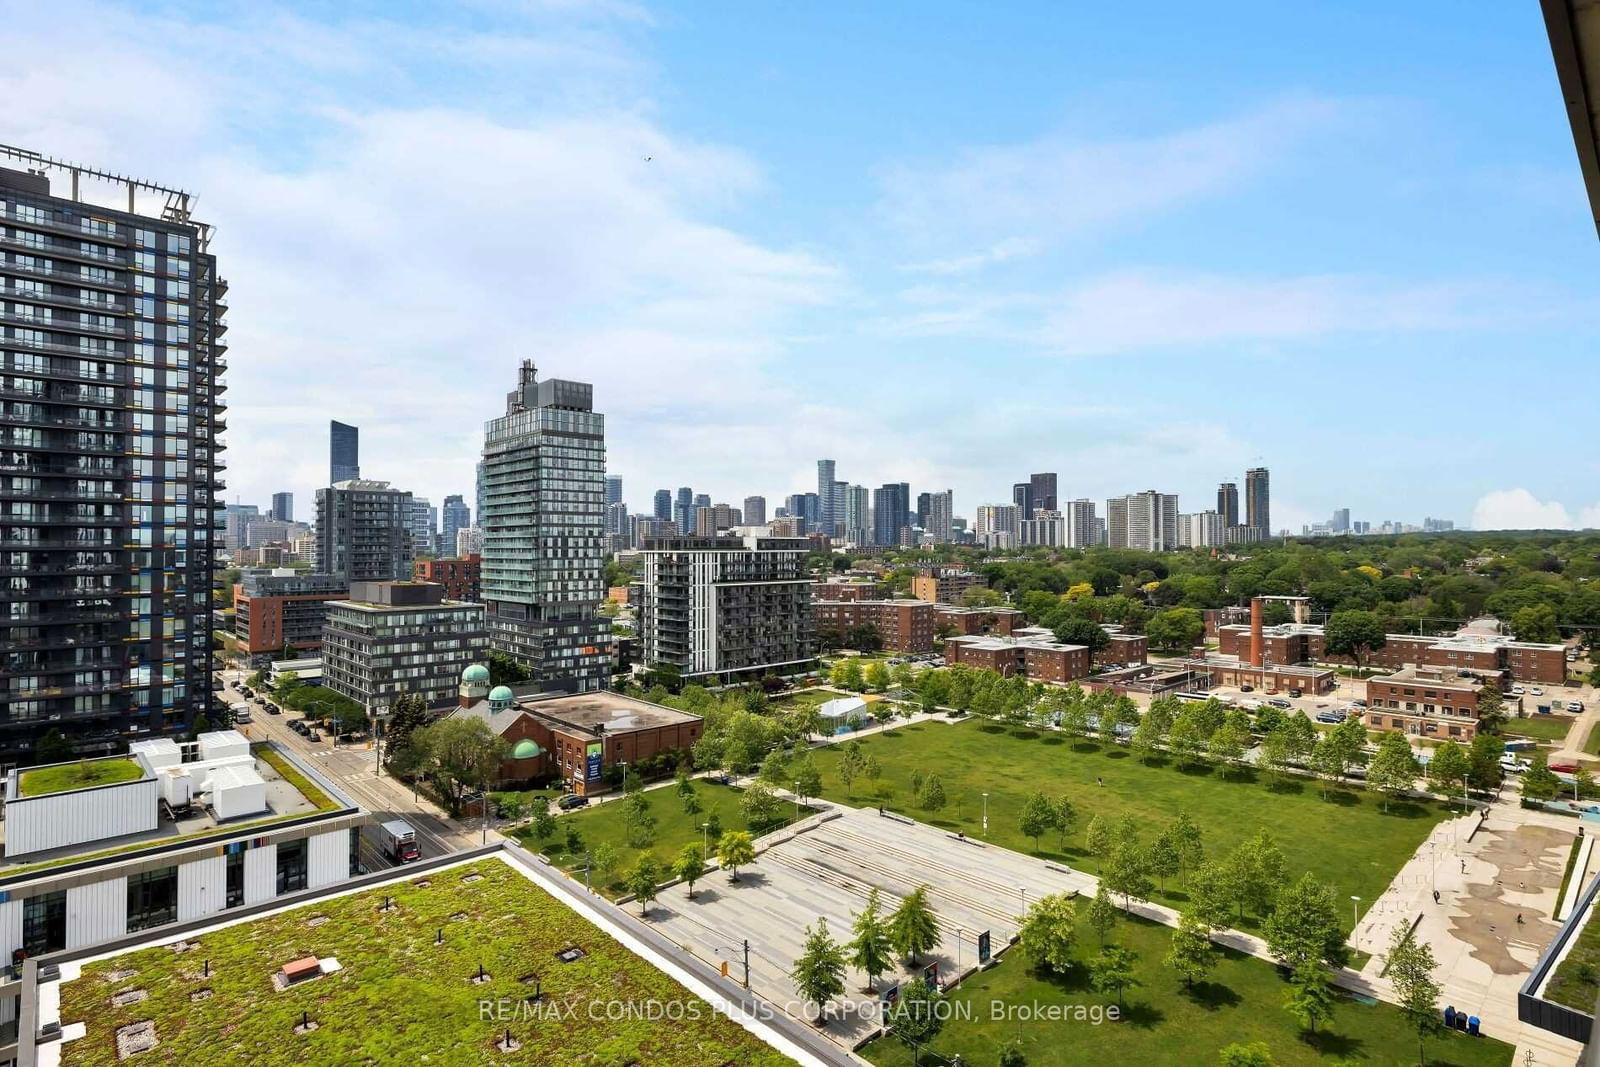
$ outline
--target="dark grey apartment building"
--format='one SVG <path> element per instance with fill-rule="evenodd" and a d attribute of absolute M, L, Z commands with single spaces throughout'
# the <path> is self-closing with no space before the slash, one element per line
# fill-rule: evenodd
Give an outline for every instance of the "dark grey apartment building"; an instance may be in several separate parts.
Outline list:
<path fill-rule="evenodd" d="M 322 638 L 323 684 L 363 705 L 372 714 L 382 714 L 402 694 L 421 696 L 430 709 L 455 702 L 462 672 L 471 664 L 486 662 L 488 643 L 483 605 L 447 600 L 444 586 L 428 582 L 353 582 L 348 600 L 328 602 Z"/>
<path fill-rule="evenodd" d="M 506 414 L 485 424 L 483 507 L 479 520 L 483 532 L 482 589 L 493 648 L 507 653 L 532 670 L 537 680 L 551 690 L 578 692 L 604 688 L 610 679 L 610 622 L 597 612 L 605 593 L 603 582 L 605 466 L 604 416 L 594 411 L 591 384 L 555 379 L 539 381 L 532 361 L 524 360 L 516 388 L 507 395 Z"/>
<path fill-rule="evenodd" d="M 314 566 L 318 573 L 340 576 L 347 582 L 395 580 L 410 577 L 414 550 L 412 493 L 393 489 L 388 482 L 357 479 L 340 482 L 315 492 L 315 519 Z"/>
<path fill-rule="evenodd" d="M 812 581 L 806 565 L 808 538 L 753 536 L 666 538 L 643 543 L 643 567 L 629 594 L 638 622 L 642 662 L 649 666 L 663 663 L 677 666 L 684 678 L 712 682 L 725 682 L 772 673 L 793 673 L 807 668 L 815 658 L 815 627 L 812 602 Z"/>
<path fill-rule="evenodd" d="M 210 700 L 210 599 L 220 519 L 223 413 L 223 283 L 208 247 L 210 228 L 189 215 L 190 194 L 0 146 L 0 643 L 0 763 L 26 763 L 43 733 L 56 728 L 84 756 L 123 750 L 131 739 L 186 733 L 202 719 Z M 103 193 L 110 206 L 89 202 Z"/>

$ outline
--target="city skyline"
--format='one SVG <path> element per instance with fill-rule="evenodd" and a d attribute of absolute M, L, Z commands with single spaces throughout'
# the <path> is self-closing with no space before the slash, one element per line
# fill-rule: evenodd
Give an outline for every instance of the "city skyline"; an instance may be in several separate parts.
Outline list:
<path fill-rule="evenodd" d="M 258 297 L 233 312 L 234 388 L 258 401 L 232 413 L 228 498 L 263 505 L 279 490 L 309 501 L 325 475 L 321 439 L 331 418 L 362 427 L 363 473 L 432 500 L 466 492 L 499 382 L 528 354 L 553 372 L 592 381 L 614 424 L 610 466 L 635 486 L 672 486 L 691 476 L 728 502 L 807 489 L 809 456 L 830 455 L 867 485 L 947 486 L 976 506 L 1035 469 L 1060 470 L 1063 498 L 1103 499 L 1147 485 L 1199 502 L 1224 472 L 1267 463 L 1281 482 L 1272 525 L 1295 530 L 1341 506 L 1366 516 L 1445 515 L 1465 526 L 1594 523 L 1596 469 L 1574 420 L 1553 419 L 1534 392 L 1501 396 L 1493 426 L 1451 444 L 1420 499 L 1393 455 L 1432 456 L 1441 443 L 1424 421 L 1385 418 L 1375 391 L 1427 395 L 1435 408 L 1473 410 L 1485 374 L 1513 352 L 1538 357 L 1552 380 L 1582 373 L 1592 300 L 1574 282 L 1593 262 L 1578 173 L 1538 12 L 1505 6 L 1437 15 L 1370 3 L 1302 13 L 1294 27 L 1174 6 L 1163 40 L 1148 40 L 1112 11 L 1011 8 L 980 34 L 967 11 L 902 25 L 874 12 L 847 33 L 841 8 L 789 12 L 779 41 L 758 16 L 583 5 L 480 13 L 414 12 L 382 23 L 291 8 L 204 15 L 180 7 L 155 20 L 116 4 L 13 11 L 15 51 L 0 90 L 49 96 L 51 113 L 18 113 L 7 139 L 48 153 L 203 189 L 234 284 Z M 150 79 L 187 106 L 127 114 L 106 106 L 105 82 Z M 1396 64 L 1374 58 L 1369 42 L 1444 33 L 1449 47 Z M 1444 55 L 1475 57 L 1472 82 L 1438 76 Z M 1293 369 L 1329 368 L 1324 386 L 1308 396 Z M 997 70 L 949 86 L 934 70 Z M 1329 464 L 1329 438 L 1362 442 Z M 1538 440 L 1496 429 L 1538 421 Z M 893 29 L 898 47 L 864 53 Z M 532 253 L 512 234 L 545 234 Z M 782 93 L 746 92 L 769 78 Z"/>

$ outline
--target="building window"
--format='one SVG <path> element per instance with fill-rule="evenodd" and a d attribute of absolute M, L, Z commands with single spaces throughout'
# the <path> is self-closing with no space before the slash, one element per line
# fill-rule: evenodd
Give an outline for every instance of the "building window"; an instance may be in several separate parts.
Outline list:
<path fill-rule="evenodd" d="M 308 852 L 306 839 L 290 842 L 280 842 L 277 846 L 277 865 L 276 892 L 280 895 L 305 889 L 307 884 L 307 872 Z"/>
<path fill-rule="evenodd" d="M 24 901 L 23 912 L 22 949 L 27 956 L 32 957 L 64 949 L 66 945 L 66 894 L 64 890 L 41 894 Z"/>
<path fill-rule="evenodd" d="M 177 868 L 174 866 L 132 875 L 127 878 L 127 931 L 131 933 L 177 921 Z"/>
<path fill-rule="evenodd" d="M 348 869 L 350 878 L 356 877 L 361 871 L 359 854 L 360 836 L 360 827 L 351 827 L 349 831 L 349 846 Z"/>
<path fill-rule="evenodd" d="M 242 846 L 228 854 L 226 858 L 225 897 L 225 907 L 231 908 L 243 905 L 245 898 L 245 851 Z"/>

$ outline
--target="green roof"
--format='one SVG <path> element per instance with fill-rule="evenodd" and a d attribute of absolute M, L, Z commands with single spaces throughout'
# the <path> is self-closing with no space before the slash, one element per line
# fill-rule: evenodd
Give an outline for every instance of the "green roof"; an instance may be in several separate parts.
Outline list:
<path fill-rule="evenodd" d="M 503 685 L 492 688 L 487 698 L 492 702 L 509 702 L 514 700 L 514 693 L 509 687 Z"/>
<path fill-rule="evenodd" d="M 487 666 L 480 664 L 471 664 L 463 672 L 461 677 L 462 683 L 487 683 L 490 679 L 490 672 Z"/>

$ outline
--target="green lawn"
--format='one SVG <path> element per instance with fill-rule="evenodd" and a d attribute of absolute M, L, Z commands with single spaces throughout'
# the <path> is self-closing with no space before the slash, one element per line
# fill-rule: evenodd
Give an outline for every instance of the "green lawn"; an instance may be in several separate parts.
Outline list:
<path fill-rule="evenodd" d="M 1597 724 L 1590 732 L 1584 743 L 1583 751 L 1592 755 L 1600 755 L 1600 724 Z"/>
<path fill-rule="evenodd" d="M 831 700 L 840 698 L 841 694 L 824 690 L 810 689 L 774 698 L 770 703 L 772 710 L 783 710 L 806 707 L 818 707 Z"/>
<path fill-rule="evenodd" d="M 361 893 L 317 902 L 200 936 L 192 952 L 161 945 L 91 963 L 61 990 L 63 1020 L 87 1024 L 86 1037 L 60 1045 L 63 1067 L 116 1067 L 115 1031 L 123 1026 L 152 1019 L 159 1044 L 152 1062 L 251 1067 L 262 1064 L 402 1064 L 567 1063 L 579 1049 L 595 1065 L 645 1064 L 680 1067 L 733 1063 L 772 1067 L 790 1062 L 498 860 L 488 860 Z M 337 958 L 343 969 L 277 992 L 270 978 L 283 964 L 309 955 Z M 517 1013 L 537 974 L 545 1003 L 571 1007 L 559 1020 Z M 686 1013 L 669 1021 L 649 1021 L 642 1013 L 650 1003 L 680 1005 Z M 493 1044 L 507 1027 L 523 1047 L 503 1058 Z M 479 1004 L 507 1004 L 508 1022 L 484 1018 Z M 114 994 L 140 990 L 148 997 L 119 1008 L 109 1003 Z M 571 964 L 558 961 L 556 954 L 575 945 L 586 954 Z M 319 1028 L 302 1035 L 292 1031 L 305 1011 Z M 470 981 L 481 966 L 490 979 L 480 985 Z M 379 910 L 386 896 L 393 898 L 391 911 Z"/>
<path fill-rule="evenodd" d="M 1018 949 L 1009 951 L 998 966 L 973 978 L 952 994 L 956 1016 L 929 1047 L 944 1057 L 959 1053 L 967 1064 L 993 1064 L 1002 1046 L 1019 1038 L 1028 1067 L 1065 1067 L 1089 1063 L 1125 1065 L 1215 1065 L 1219 1048 L 1235 1042 L 1266 1042 L 1280 1067 L 1341 1062 L 1382 1065 L 1415 1063 L 1416 1035 L 1395 1007 L 1339 999 L 1330 1023 L 1314 1037 L 1302 1035 L 1299 1025 L 1281 1006 L 1288 987 L 1269 963 L 1224 949 L 1208 981 L 1186 992 L 1176 974 L 1163 961 L 1170 944 L 1170 928 L 1124 916 L 1109 939 L 1136 954 L 1138 986 L 1124 993 L 1126 1015 L 1119 1021 L 1055 1021 L 994 1017 L 991 1001 L 1040 1009 L 1115 1006 L 1115 998 L 1092 991 L 1084 964 L 1098 949 L 1097 937 L 1082 921 L 1082 907 L 1075 965 L 1065 976 L 1038 975 Z M 1498 1041 L 1448 1034 L 1428 1041 L 1426 1059 L 1430 1067 L 1504 1067 L 1512 1062 L 1513 1046 Z M 887 1067 L 910 1067 L 910 1050 L 889 1037 L 868 1045 L 863 1051 L 871 1062 Z"/>
<path fill-rule="evenodd" d="M 888 792 L 887 806 L 937 826 L 981 837 L 982 793 L 988 791 L 989 839 L 1005 846 L 1098 874 L 1100 862 L 1084 850 L 1084 833 L 1092 816 L 1133 815 L 1147 823 L 1146 840 L 1182 811 L 1202 828 L 1207 857 L 1219 857 L 1263 828 L 1273 834 L 1283 851 L 1291 880 L 1308 870 L 1330 885 L 1342 903 L 1353 894 L 1372 902 L 1449 809 L 1433 802 L 1395 802 L 1383 814 L 1378 797 L 1359 790 L 1330 789 L 1326 800 L 1318 783 L 1302 779 L 1275 788 L 1246 769 L 1229 781 L 1210 765 L 1185 769 L 1158 759 L 1145 766 L 1121 747 L 1071 740 L 1055 732 L 1013 729 L 982 721 L 956 723 L 921 722 L 861 740 L 865 750 L 877 756 L 884 775 L 878 782 L 856 780 L 849 800 L 835 770 L 842 750 L 838 745 L 814 753 L 824 779 L 824 797 L 865 805 Z M 1062 850 L 1053 832 L 1042 837 L 1040 851 L 1016 826 L 1024 800 L 1034 790 L 1069 796 L 1077 812 L 1077 821 Z M 940 776 L 949 804 L 934 816 L 915 807 L 910 780 L 915 769 Z M 1178 907 L 1184 902 L 1183 894 L 1172 885 L 1156 899 Z"/>
<path fill-rule="evenodd" d="M 19 788 L 22 796 L 31 797 L 63 792 L 82 788 L 134 781 L 142 777 L 144 771 L 135 760 L 119 757 L 60 764 L 26 771 L 21 774 Z"/>
<path fill-rule="evenodd" d="M 644 850 L 630 847 L 625 843 L 624 804 L 616 800 L 559 816 L 556 833 L 548 842 L 540 842 L 526 825 L 512 833 L 525 846 L 549 855 L 554 862 L 568 871 L 585 866 L 585 850 L 593 851 L 605 843 L 614 846 L 620 858 L 617 874 L 607 886 L 595 885 L 613 897 L 625 891 L 621 883 Z M 752 830 L 741 809 L 743 790 L 697 780 L 694 784 L 702 808 L 698 813 L 686 813 L 673 785 L 645 792 L 658 823 L 654 840 L 648 849 L 663 866 L 669 865 L 686 844 L 703 842 L 702 825 L 716 815 L 723 830 Z M 567 851 L 563 842 L 568 825 L 577 825 L 583 840 L 577 853 Z M 781 827 L 794 819 L 795 807 L 791 801 L 780 805 L 781 820 L 761 832 Z M 710 847 L 715 851 L 715 834 L 711 834 Z"/>
<path fill-rule="evenodd" d="M 1501 733 L 1549 741 L 1563 741 L 1576 716 L 1549 714 L 1509 719 L 1501 728 Z"/>

